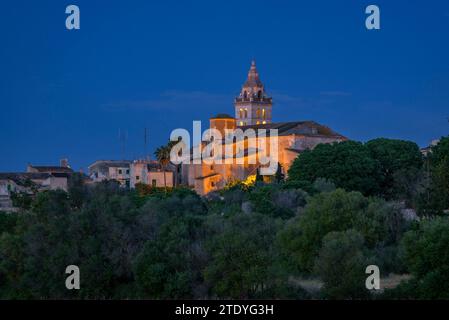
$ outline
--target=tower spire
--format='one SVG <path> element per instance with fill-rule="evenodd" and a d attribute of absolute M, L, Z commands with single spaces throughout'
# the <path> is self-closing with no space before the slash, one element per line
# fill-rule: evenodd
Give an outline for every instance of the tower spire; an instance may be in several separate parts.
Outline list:
<path fill-rule="evenodd" d="M 237 125 L 241 126 L 248 125 L 254 125 L 270 123 L 271 121 L 271 115 L 272 99 L 266 95 L 264 86 L 260 79 L 255 60 L 252 59 L 251 64 L 246 81 L 243 85 L 240 95 L 235 100 L 235 112 L 237 121 Z"/>

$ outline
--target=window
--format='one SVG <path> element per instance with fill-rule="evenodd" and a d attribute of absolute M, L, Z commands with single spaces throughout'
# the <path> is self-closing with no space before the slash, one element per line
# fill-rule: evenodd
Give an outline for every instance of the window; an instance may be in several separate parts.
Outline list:
<path fill-rule="evenodd" d="M 212 171 L 214 170 L 214 166 L 212 164 L 210 167 L 211 172 Z"/>
<path fill-rule="evenodd" d="M 241 107 L 239 110 L 239 118 L 243 118 L 243 110 Z"/>
<path fill-rule="evenodd" d="M 266 116 L 265 109 L 262 109 L 262 118 L 265 119 L 266 119 Z"/>
<path fill-rule="evenodd" d="M 210 185 L 212 186 L 210 187 L 215 187 L 215 182 L 213 181 L 211 181 Z"/>
<path fill-rule="evenodd" d="M 244 91 L 243 98 L 246 99 L 247 99 L 247 91 Z"/>
<path fill-rule="evenodd" d="M 260 109 L 257 109 L 256 112 L 256 118 L 260 118 Z"/>
<path fill-rule="evenodd" d="M 140 180 L 140 176 L 136 176 L 136 180 L 139 181 Z"/>
<path fill-rule="evenodd" d="M 152 179 L 152 187 L 156 187 L 157 186 L 157 182 L 156 179 Z"/>
<path fill-rule="evenodd" d="M 129 174 L 130 172 L 130 170 L 128 168 L 126 171 L 126 174 Z"/>
<path fill-rule="evenodd" d="M 263 91 L 259 90 L 257 95 L 258 99 L 261 99 L 262 97 L 262 92 Z"/>
<path fill-rule="evenodd" d="M 248 111 L 246 107 L 244 110 L 244 117 L 247 118 L 248 116 Z"/>
<path fill-rule="evenodd" d="M 119 173 L 121 176 L 122 172 L 122 169 L 119 169 L 118 171 L 118 175 Z"/>

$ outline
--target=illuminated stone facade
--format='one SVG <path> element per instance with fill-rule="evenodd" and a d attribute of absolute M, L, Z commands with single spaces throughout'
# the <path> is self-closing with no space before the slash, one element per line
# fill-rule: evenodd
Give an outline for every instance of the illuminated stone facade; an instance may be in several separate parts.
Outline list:
<path fill-rule="evenodd" d="M 282 173 L 286 175 L 294 159 L 304 150 L 311 149 L 321 143 L 330 143 L 343 141 L 348 139 L 329 128 L 313 121 L 304 121 L 272 123 L 272 99 L 267 94 L 258 74 L 255 64 L 253 60 L 246 83 L 242 86 L 241 94 L 235 99 L 235 118 L 225 114 L 220 114 L 210 119 L 210 128 L 220 131 L 224 141 L 226 129 L 240 129 L 247 133 L 247 129 L 252 129 L 256 132 L 260 129 L 276 129 L 279 136 L 275 139 L 270 137 L 266 138 L 266 149 L 270 150 L 270 143 L 277 143 L 278 153 L 278 160 Z M 250 158 L 258 157 L 261 149 L 255 149 L 251 146 L 257 146 L 258 136 L 245 138 L 243 145 L 244 151 L 238 149 L 243 146 L 235 141 L 232 145 L 234 161 L 232 164 L 220 163 L 208 164 L 203 162 L 199 164 L 193 164 L 193 157 L 191 163 L 182 165 L 181 175 L 182 183 L 190 186 L 202 195 L 221 189 L 231 182 L 237 180 L 245 180 L 248 176 L 256 174 L 257 170 L 263 167 L 258 161 L 251 162 Z M 225 148 L 223 143 L 221 154 L 225 154 Z M 206 143 L 202 143 L 201 148 L 205 147 Z M 240 163 L 236 163 L 238 158 Z"/>

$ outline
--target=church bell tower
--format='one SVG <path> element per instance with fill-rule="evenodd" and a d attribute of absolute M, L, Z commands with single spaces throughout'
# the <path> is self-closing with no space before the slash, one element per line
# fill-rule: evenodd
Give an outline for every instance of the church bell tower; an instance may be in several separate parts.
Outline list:
<path fill-rule="evenodd" d="M 236 98 L 234 103 L 235 107 L 235 117 L 237 126 L 254 125 L 259 125 L 271 123 L 272 115 L 272 98 L 268 96 L 265 91 L 264 86 L 260 80 L 254 59 L 253 59 L 246 81 L 242 87 L 240 95 Z"/>

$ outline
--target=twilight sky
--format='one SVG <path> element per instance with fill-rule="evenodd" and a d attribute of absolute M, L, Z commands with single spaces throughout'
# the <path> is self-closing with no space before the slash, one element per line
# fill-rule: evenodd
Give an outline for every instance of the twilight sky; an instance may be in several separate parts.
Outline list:
<path fill-rule="evenodd" d="M 34 1 L 8 0 L 0 5 L 0 171 L 23 171 L 27 164 L 58 164 L 60 158 L 67 156 L 75 169 L 85 168 L 96 159 L 123 159 L 119 139 L 119 130 L 127 133 L 125 157 L 131 159 L 142 157 L 166 141 L 173 128 L 192 128 L 192 120 L 203 120 L 203 130 L 208 127 L 208 117 L 218 113 L 233 113 L 233 101 L 245 79 L 251 59 L 255 57 L 261 78 L 274 101 L 273 121 L 315 120 L 354 140 L 364 141 L 378 137 L 398 138 L 416 141 L 421 146 L 449 132 L 449 0 L 423 1 L 400 0 L 282 1 L 213 0 L 203 1 L 116 1 L 82 0 L 62 1 L 46 0 Z M 365 27 L 365 7 L 376 3 L 381 9 L 381 31 L 368 31 Z M 81 13 L 81 29 L 75 32 L 65 29 L 65 7 L 70 4 L 79 5 Z M 149 148 L 144 148 L 144 127 L 149 131 Z"/>

